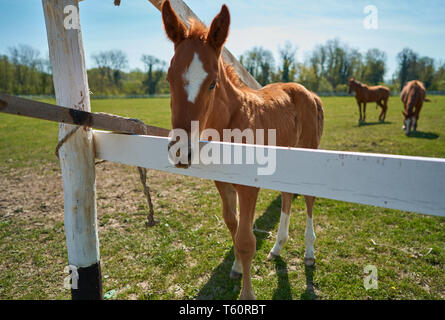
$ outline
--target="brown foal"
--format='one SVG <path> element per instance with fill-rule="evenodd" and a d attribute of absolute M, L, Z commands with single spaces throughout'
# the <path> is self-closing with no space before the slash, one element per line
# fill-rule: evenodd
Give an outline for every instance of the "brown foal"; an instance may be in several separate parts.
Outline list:
<path fill-rule="evenodd" d="M 421 81 L 413 80 L 406 83 L 403 88 L 401 94 L 401 99 L 404 105 L 404 111 L 402 112 L 404 117 L 404 121 L 403 130 L 405 130 L 406 135 L 409 135 L 412 129 L 416 133 L 419 114 L 423 106 L 423 102 L 426 101 L 426 90 L 424 85 Z"/>
<path fill-rule="evenodd" d="M 321 101 L 318 96 L 297 83 L 284 83 L 270 84 L 259 90 L 250 89 L 241 83 L 232 66 L 225 64 L 220 54 L 229 32 L 230 18 L 228 8 L 224 5 L 219 13 L 208 28 L 198 21 L 191 19 L 188 29 L 180 20 L 168 0 L 163 2 L 162 9 L 163 24 L 168 37 L 174 44 L 174 54 L 168 72 L 171 94 L 172 128 L 191 132 L 191 121 L 200 121 L 200 134 L 204 129 L 213 128 L 223 137 L 223 129 L 254 129 L 276 129 L 276 145 L 289 147 L 318 148 L 323 130 L 324 113 Z M 231 234 L 235 250 L 235 259 L 230 276 L 237 277 L 242 276 L 242 289 L 240 295 L 240 299 L 255 299 L 251 281 L 251 264 L 255 253 L 256 239 L 253 230 L 256 203 L 259 189 L 254 187 L 214 181 L 221 197 L 224 220 Z M 293 194 L 282 193 L 282 209 L 280 225 L 276 242 L 270 253 L 269 258 L 279 256 L 281 250 L 288 237 L 288 231 L 291 203 Z M 314 246 L 315 236 L 312 220 L 312 213 L 315 197 L 305 196 L 307 212 L 305 264 L 310 265 L 314 263 Z M 183 168 L 190 166 L 189 162 L 176 165 Z M 239 222 L 237 216 L 237 196 L 239 201 Z"/>
<path fill-rule="evenodd" d="M 355 79 L 351 78 L 348 82 L 348 95 L 353 91 L 355 92 L 355 96 L 358 104 L 360 117 L 359 119 L 359 123 L 366 122 L 366 102 L 376 102 L 378 106 L 382 108 L 381 114 L 379 116 L 379 121 L 384 121 L 386 116 L 388 105 L 388 101 L 390 93 L 389 88 L 382 86 L 371 86 L 371 87 L 361 83 Z M 362 102 L 363 104 L 363 116 L 362 113 Z"/>

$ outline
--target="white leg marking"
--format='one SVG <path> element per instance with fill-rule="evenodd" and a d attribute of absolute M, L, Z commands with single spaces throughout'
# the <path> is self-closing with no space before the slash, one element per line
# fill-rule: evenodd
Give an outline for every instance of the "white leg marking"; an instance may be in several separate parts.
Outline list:
<path fill-rule="evenodd" d="M 416 131 L 416 120 L 418 120 L 414 117 L 412 117 L 412 125 L 413 131 Z"/>
<path fill-rule="evenodd" d="M 404 130 L 405 128 L 405 133 L 408 134 L 409 134 L 410 126 L 411 119 L 409 118 L 405 120 L 404 125 L 405 123 L 405 127 Z"/>
<path fill-rule="evenodd" d="M 183 75 L 183 79 L 185 83 L 185 89 L 188 95 L 188 101 L 194 103 L 200 91 L 201 86 L 203 82 L 207 76 L 207 72 L 204 70 L 203 65 L 196 52 L 192 61 L 190 65 L 186 70 Z"/>
<path fill-rule="evenodd" d="M 308 215 L 307 217 L 305 235 L 305 241 L 306 247 L 305 254 L 305 258 L 310 258 L 314 259 L 314 245 L 316 238 L 313 225 L 313 220 Z"/>
<path fill-rule="evenodd" d="M 240 274 L 242 274 L 242 266 L 241 262 L 236 259 L 236 258 L 235 256 L 235 260 L 232 267 L 232 271 L 234 271 Z"/>
<path fill-rule="evenodd" d="M 290 217 L 290 212 L 289 214 L 285 214 L 282 210 L 280 218 L 280 222 L 277 237 L 275 244 L 271 251 L 271 253 L 275 255 L 275 256 L 279 256 L 282 249 L 284 245 L 288 239 L 288 233 Z"/>

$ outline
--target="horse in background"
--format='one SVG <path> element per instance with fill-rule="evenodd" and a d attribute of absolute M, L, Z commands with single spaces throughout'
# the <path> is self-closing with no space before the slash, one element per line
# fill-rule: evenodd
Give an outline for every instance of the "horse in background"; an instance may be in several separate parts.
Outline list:
<path fill-rule="evenodd" d="M 221 10 L 208 28 L 197 20 L 192 19 L 188 28 L 183 23 L 172 8 L 170 2 L 167 0 L 162 3 L 162 19 L 167 36 L 174 44 L 174 54 L 169 67 L 167 75 L 171 90 L 172 129 L 185 130 L 190 138 L 191 121 L 200 121 L 199 134 L 202 140 L 209 140 L 205 132 L 214 129 L 223 137 L 223 130 L 241 130 L 252 129 L 257 144 L 256 130 L 276 129 L 276 146 L 310 148 L 317 149 L 323 132 L 324 114 L 321 101 L 316 95 L 297 83 L 277 83 L 268 85 L 258 90 L 251 89 L 241 82 L 232 66 L 225 63 L 220 55 L 229 32 L 230 16 L 227 6 L 223 5 Z M 256 240 L 253 230 L 255 210 L 259 188 L 215 181 L 222 201 L 223 218 L 231 234 L 234 245 L 235 259 L 230 274 L 231 278 L 242 277 L 241 299 L 255 299 L 251 281 L 251 267 L 256 248 Z M 278 257 L 288 237 L 291 206 L 293 194 L 282 192 L 282 208 L 277 238 L 274 246 L 270 252 L 269 258 Z M 314 265 L 314 249 L 315 235 L 313 226 L 312 215 L 315 196 L 305 196 L 307 215 L 305 237 L 305 265 Z M 188 159 L 175 165 L 185 169 L 190 166 L 191 160 L 190 154 Z M 171 140 L 168 150 L 169 155 L 175 152 Z M 239 220 L 237 212 L 237 198 L 239 203 Z"/>
<path fill-rule="evenodd" d="M 388 107 L 388 101 L 390 93 L 389 87 L 381 86 L 371 86 L 371 87 L 361 83 L 353 78 L 348 80 L 348 95 L 353 91 L 355 92 L 355 96 L 358 104 L 360 117 L 359 119 L 359 123 L 366 122 L 366 103 L 371 102 L 376 102 L 378 107 L 379 105 L 382 109 L 382 110 L 379 116 L 379 121 L 383 122 L 385 119 Z M 363 115 L 362 112 L 362 103 L 363 105 Z"/>
<path fill-rule="evenodd" d="M 401 94 L 401 99 L 404 105 L 404 111 L 402 111 L 404 118 L 404 122 L 403 129 L 406 135 L 409 135 L 411 131 L 416 132 L 420 112 L 422 108 L 424 101 L 430 101 L 426 97 L 426 90 L 424 85 L 421 81 L 413 80 L 406 83 L 403 88 Z"/>

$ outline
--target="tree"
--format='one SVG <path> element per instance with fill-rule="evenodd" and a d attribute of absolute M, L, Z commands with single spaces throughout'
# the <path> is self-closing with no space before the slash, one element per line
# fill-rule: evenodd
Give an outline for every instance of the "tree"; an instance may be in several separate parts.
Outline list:
<path fill-rule="evenodd" d="M 94 78 L 95 79 L 90 82 L 94 84 L 95 89 L 99 91 L 104 93 L 109 92 L 118 92 L 122 88 L 123 72 L 128 66 L 128 60 L 126 55 L 123 51 L 119 50 L 109 50 L 107 51 L 102 51 L 96 54 L 92 55 L 92 57 L 96 65 L 99 72 L 99 76 L 94 72 L 91 73 Z"/>
<path fill-rule="evenodd" d="M 320 80 L 317 75 L 313 67 L 308 63 L 305 64 L 301 63 L 297 65 L 298 73 L 298 77 L 297 81 L 308 89 L 314 91 L 318 91 Z"/>
<path fill-rule="evenodd" d="M 327 55 L 325 47 L 321 45 L 319 45 L 315 47 L 315 48 L 312 52 L 312 54 L 309 59 L 309 62 L 307 63 L 311 68 L 315 79 L 313 90 L 317 92 L 322 78 L 324 77 L 326 73 L 325 68 L 326 61 L 327 59 Z"/>
<path fill-rule="evenodd" d="M 384 75 L 386 71 L 386 61 L 387 57 L 385 52 L 374 48 L 375 49 L 370 49 L 366 52 L 364 64 L 364 73 L 362 78 L 364 82 L 369 84 L 376 85 L 384 81 Z"/>
<path fill-rule="evenodd" d="M 156 93 L 158 84 L 161 80 L 166 74 L 164 70 L 166 63 L 155 57 L 151 55 L 147 55 L 143 54 L 141 60 L 145 65 L 147 76 L 143 83 L 145 88 L 145 92 L 150 95 L 154 95 Z M 159 67 L 156 70 L 155 67 Z"/>
<path fill-rule="evenodd" d="M 350 77 L 354 77 L 361 78 L 363 70 L 362 54 L 356 49 L 350 49 L 346 44 L 342 44 L 337 38 L 332 40 L 328 40 L 324 45 L 317 45 L 312 52 L 307 61 L 306 64 L 311 67 L 314 73 L 316 81 L 315 88 L 316 91 L 320 90 L 321 83 L 323 82 L 323 88 L 328 89 L 332 87 L 332 89 L 336 89 L 337 85 L 346 84 Z M 330 86 L 326 85 L 325 81 L 329 82 Z"/>
<path fill-rule="evenodd" d="M 425 84 L 426 89 L 428 89 L 432 86 L 435 79 L 435 74 L 436 72 L 434 59 L 425 56 L 425 57 L 420 58 L 417 63 L 416 70 L 417 70 L 418 78 L 421 81 Z"/>
<path fill-rule="evenodd" d="M 418 78 L 416 67 L 418 59 L 418 54 L 409 48 L 405 48 L 400 52 L 399 52 L 397 56 L 398 66 L 397 77 L 400 84 L 400 90 L 402 90 L 404 85 L 407 81 L 414 80 Z"/>
<path fill-rule="evenodd" d="M 279 53 L 281 61 L 281 68 L 279 71 L 281 75 L 281 82 L 290 82 L 295 81 L 296 72 L 295 59 L 296 52 L 297 48 L 294 48 L 290 42 L 286 42 L 283 48 L 279 49 Z"/>
<path fill-rule="evenodd" d="M 253 77 L 263 86 L 271 82 L 272 78 L 272 74 L 274 67 L 275 62 L 271 51 L 263 49 L 262 47 L 254 47 L 254 48 L 245 52 L 240 58 L 240 62 Z"/>
<path fill-rule="evenodd" d="M 2 87 L 9 88 L 9 93 L 18 94 L 52 94 L 54 91 L 48 57 L 41 58 L 39 51 L 27 45 L 20 45 L 8 48 L 9 56 L 5 57 L 2 62 L 3 68 L 3 73 L 0 78 L 8 79 L 8 86 L 3 85 Z"/>

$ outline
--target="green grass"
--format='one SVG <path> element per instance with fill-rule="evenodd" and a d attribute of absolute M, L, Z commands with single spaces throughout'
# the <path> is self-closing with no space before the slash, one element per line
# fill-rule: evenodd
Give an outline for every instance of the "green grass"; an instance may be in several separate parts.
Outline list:
<path fill-rule="evenodd" d="M 281 199 L 278 191 L 261 190 L 256 210 L 257 250 L 253 265 L 253 283 L 257 299 L 445 299 L 445 219 L 417 214 L 318 198 L 315 206 L 314 221 L 316 232 L 316 267 L 305 268 L 303 262 L 305 217 L 304 200 L 300 197 L 294 199 L 290 227 L 290 240 L 277 261 L 266 261 L 267 254 L 273 245 L 279 220 Z M 240 281 L 227 278 L 234 258 L 230 235 L 222 219 L 219 196 L 211 181 L 154 172 L 150 173 L 156 217 L 161 222 L 154 228 L 146 229 L 144 225 L 147 208 L 134 168 L 105 164 L 98 168 L 98 217 L 104 293 L 115 288 L 118 299 L 235 299 L 239 297 Z M 9 196 L 0 192 L 0 299 L 70 299 L 70 293 L 63 288 L 64 268 L 67 264 L 62 205 L 51 215 L 37 205 L 31 214 L 17 204 L 1 202 Z M 353 97 L 323 97 L 326 119 L 321 148 L 325 149 L 438 157 L 445 157 L 445 97 L 434 97 L 432 103 L 425 103 L 420 117 L 417 134 L 407 138 L 402 131 L 402 107 L 399 97 L 390 98 L 386 124 L 378 123 L 378 111 L 373 104 L 368 104 L 367 113 L 368 125 L 358 126 L 358 109 Z M 58 179 L 58 164 L 53 152 L 57 141 L 57 124 L 0 114 L 0 183 L 26 173 L 44 171 L 39 178 Z M 131 100 L 92 100 L 92 110 L 138 118 L 151 125 L 170 127 L 169 99 L 135 99 Z M 366 291 L 363 286 L 364 268 L 367 264 L 376 265 L 378 272 L 378 289 Z M 120 202 L 136 199 L 136 209 L 117 208 L 109 200 Z M 121 176 L 111 177 L 113 193 L 101 184 L 111 172 Z M 134 176 L 134 184 L 126 184 L 121 179 Z M 37 192 L 26 196 L 28 200 L 42 196 Z M 126 195 L 128 185 L 133 193 Z M 23 183 L 17 190 L 28 187 Z"/>

